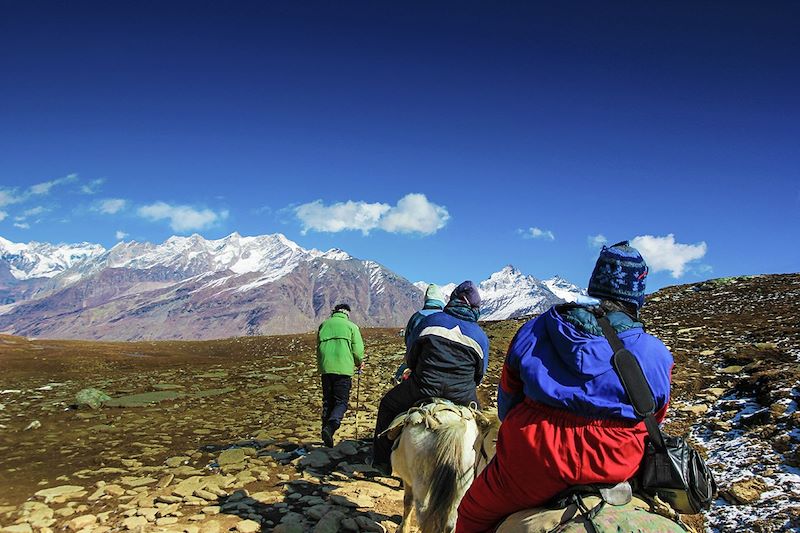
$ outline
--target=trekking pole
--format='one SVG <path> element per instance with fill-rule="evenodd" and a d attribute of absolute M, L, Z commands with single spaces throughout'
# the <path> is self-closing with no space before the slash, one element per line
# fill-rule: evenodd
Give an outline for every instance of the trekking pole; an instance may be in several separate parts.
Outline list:
<path fill-rule="evenodd" d="M 357 399 L 356 397 L 357 402 L 355 416 L 355 440 L 358 441 L 358 417 L 360 409 L 360 380 L 362 372 L 361 368 L 359 368 L 356 373 L 357 375 Z"/>

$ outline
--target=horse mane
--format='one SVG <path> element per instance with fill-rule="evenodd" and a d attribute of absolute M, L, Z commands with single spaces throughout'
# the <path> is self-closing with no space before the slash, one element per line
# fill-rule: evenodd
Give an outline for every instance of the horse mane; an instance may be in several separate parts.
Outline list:
<path fill-rule="evenodd" d="M 428 503 L 426 511 L 419 525 L 421 531 L 446 531 L 448 511 L 457 504 L 456 499 L 460 493 L 458 489 L 459 478 L 463 473 L 470 474 L 471 465 L 463 465 L 464 437 L 467 427 L 464 420 L 456 420 L 439 426 L 435 431 L 436 437 L 436 466 L 433 471 L 428 492 Z"/>

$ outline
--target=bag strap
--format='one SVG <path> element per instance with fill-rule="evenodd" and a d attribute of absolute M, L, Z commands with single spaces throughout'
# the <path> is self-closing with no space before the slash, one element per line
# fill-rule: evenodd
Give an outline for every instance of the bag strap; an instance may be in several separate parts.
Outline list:
<path fill-rule="evenodd" d="M 663 450 L 665 446 L 664 439 L 657 422 L 653 416 L 656 410 L 655 398 L 638 361 L 632 353 L 626 349 L 604 312 L 600 310 L 602 314 L 595 314 L 604 336 L 611 346 L 614 353 L 612 357 L 612 365 L 620 380 L 637 416 L 644 421 L 651 440 L 656 447 Z"/>

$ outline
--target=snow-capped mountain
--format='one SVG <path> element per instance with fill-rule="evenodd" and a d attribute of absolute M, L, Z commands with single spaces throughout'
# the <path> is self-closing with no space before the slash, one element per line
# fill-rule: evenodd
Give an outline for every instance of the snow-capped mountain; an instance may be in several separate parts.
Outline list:
<path fill-rule="evenodd" d="M 0 260 L 7 268 L 11 276 L 18 280 L 27 280 L 35 278 L 51 278 L 74 266 L 88 259 L 96 257 L 104 253 L 105 249 L 100 245 L 87 243 L 54 245 L 47 243 L 40 243 L 33 241 L 29 243 L 15 243 L 0 237 Z"/>
<path fill-rule="evenodd" d="M 558 276 L 542 281 L 521 272 L 512 265 L 508 265 L 485 280 L 479 283 L 479 290 L 482 298 L 481 313 L 482 320 L 499 320 L 542 313 L 551 306 L 558 303 L 580 301 L 587 298 L 586 291 Z M 444 292 L 448 296 L 457 285 L 451 283 L 442 287 Z M 428 283 L 420 281 L 413 284 L 423 292 L 427 287 Z"/>
<path fill-rule="evenodd" d="M 553 277 L 542 281 L 542 282 L 553 294 L 567 302 L 580 302 L 585 301 L 590 298 L 587 293 L 586 289 L 582 289 L 557 275 Z"/>
<path fill-rule="evenodd" d="M 315 328 L 337 302 L 348 302 L 353 308 L 352 316 L 359 324 L 369 326 L 400 326 L 421 305 L 421 296 L 411 283 L 375 262 L 359 260 L 336 248 L 326 252 L 305 249 L 280 234 L 246 237 L 235 233 L 219 240 L 207 240 L 200 236 L 172 237 L 162 244 L 123 242 L 108 250 L 96 245 L 56 246 L 54 259 L 40 253 L 36 265 L 57 265 L 49 270 L 20 262 L 18 249 L 45 250 L 41 244 L 18 245 L 1 243 L 11 251 L 0 259 L 0 274 L 11 272 L 0 280 L 0 298 L 5 305 L 0 311 L 0 331 L 41 337 L 118 339 L 167 338 L 210 338 L 249 334 L 267 334 L 306 331 Z M 56 262 L 63 257 L 73 257 L 72 262 Z M 70 255 L 60 250 L 86 251 Z M 48 276 L 32 277 L 44 271 Z"/>
<path fill-rule="evenodd" d="M 557 303 L 562 303 L 564 299 L 554 294 L 544 283 L 532 276 L 525 275 L 514 267 L 509 265 L 480 283 L 479 288 L 482 300 L 481 315 L 483 320 L 497 320 L 523 316 L 540 313 Z"/>
<path fill-rule="evenodd" d="M 445 298 L 448 299 L 450 295 L 457 285 L 454 283 L 449 283 L 442 285 L 438 285 L 441 291 Z M 419 281 L 414 283 L 414 287 L 415 286 L 420 289 L 424 293 L 429 285 L 429 282 Z"/>
<path fill-rule="evenodd" d="M 357 259 L 337 248 L 326 252 L 302 247 L 280 234 L 245 237 L 235 233 L 213 241 L 197 235 L 170 238 L 160 244 L 132 241 L 119 243 L 108 250 L 97 244 L 13 243 L 0 237 L 0 331 L 40 337 L 115 339 L 123 340 L 161 338 L 210 338 L 250 334 L 290 333 L 314 329 L 336 303 L 347 302 L 353 307 L 352 317 L 363 326 L 401 326 L 420 306 L 427 283 L 413 284 L 374 261 Z M 494 320 L 540 313 L 554 303 L 579 299 L 586 293 L 558 276 L 541 282 L 509 265 L 480 284 L 483 319 Z M 448 297 L 456 284 L 441 285 L 443 294 Z"/>

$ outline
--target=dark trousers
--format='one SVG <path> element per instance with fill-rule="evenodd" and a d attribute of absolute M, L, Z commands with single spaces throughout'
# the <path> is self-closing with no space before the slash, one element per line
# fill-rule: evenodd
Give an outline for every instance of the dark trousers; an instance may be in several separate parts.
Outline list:
<path fill-rule="evenodd" d="M 413 377 L 400 383 L 386 393 L 380 403 L 376 423 L 375 434 L 373 442 L 373 464 L 389 464 L 392 450 L 392 443 L 386 435 L 378 436 L 388 428 L 395 417 L 411 408 L 420 401 L 428 399 L 433 396 L 421 392 Z M 468 405 L 472 402 L 478 404 L 475 389 L 454 397 L 449 394 L 441 393 L 434 396 L 446 399 L 460 405 Z"/>
<path fill-rule="evenodd" d="M 336 431 L 340 427 L 342 419 L 348 407 L 349 397 L 352 385 L 352 380 L 351 376 L 332 374 L 322 374 L 321 378 L 323 395 L 322 418 L 322 427 L 328 426 L 332 431 Z"/>
<path fill-rule="evenodd" d="M 413 379 L 407 379 L 388 391 L 381 401 L 377 415 L 375 434 L 373 442 L 373 463 L 378 464 L 389 464 L 391 455 L 392 443 L 386 435 L 378 436 L 387 429 L 396 416 L 413 407 L 416 403 L 429 397 L 421 392 Z"/>

